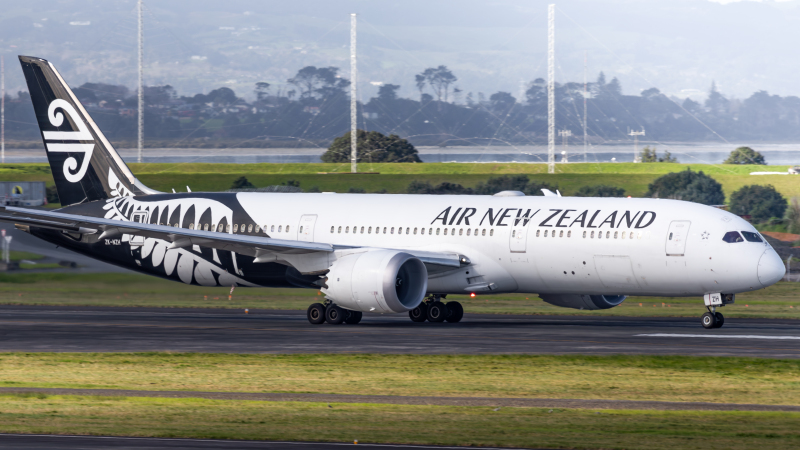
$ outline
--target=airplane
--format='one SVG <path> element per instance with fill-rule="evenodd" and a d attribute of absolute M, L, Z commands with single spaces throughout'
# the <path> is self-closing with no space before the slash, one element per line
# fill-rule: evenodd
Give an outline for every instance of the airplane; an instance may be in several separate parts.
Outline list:
<path fill-rule="evenodd" d="M 543 189 L 544 196 L 529 196 L 510 190 L 490 196 L 462 196 L 311 193 L 209 192 L 164 193 L 148 188 L 134 176 L 50 61 L 35 57 L 19 56 L 62 207 L 54 211 L 11 207 L 0 207 L 0 219 L 41 239 L 103 261 L 150 275 L 199 286 L 264 287 L 291 287 L 321 290 L 325 302 L 311 304 L 306 312 L 310 324 L 358 324 L 365 313 L 407 313 L 413 322 L 460 322 L 465 311 L 458 301 L 447 301 L 446 295 L 520 293 L 536 294 L 549 305 L 586 310 L 609 309 L 620 305 L 629 296 L 702 297 L 707 311 L 700 317 L 703 328 L 720 328 L 725 321 L 718 308 L 735 303 L 735 294 L 765 288 L 782 279 L 786 268 L 776 252 L 750 223 L 731 213 L 701 204 L 670 199 L 565 197 Z"/>

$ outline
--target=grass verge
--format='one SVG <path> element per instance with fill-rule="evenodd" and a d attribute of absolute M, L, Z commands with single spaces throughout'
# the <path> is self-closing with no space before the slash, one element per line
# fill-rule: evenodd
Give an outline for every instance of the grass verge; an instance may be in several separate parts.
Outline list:
<path fill-rule="evenodd" d="M 0 387 L 19 387 L 256 392 L 471 397 L 681 401 L 800 405 L 800 361 L 750 358 L 622 355 L 609 356 L 555 355 L 413 355 L 345 354 L 293 355 L 173 353 L 0 353 Z"/>
<path fill-rule="evenodd" d="M 515 447 L 663 449 L 738 449 L 753 448 L 792 449 L 800 445 L 800 432 L 796 427 L 800 413 L 684 412 L 505 408 L 495 411 L 489 407 L 408 406 L 363 404 L 334 404 L 108 397 L 23 395 L 0 395 L 2 409 L 0 431 L 10 433 L 114 435 L 183 438 L 273 440 L 378 443 Z"/>
<path fill-rule="evenodd" d="M 90 306 L 179 307 L 273 309 L 304 310 L 312 303 L 324 299 L 318 291 L 301 289 L 258 289 L 240 288 L 235 291 L 232 300 L 228 300 L 229 288 L 190 286 L 145 275 L 108 273 L 99 277 L 95 274 L 45 273 L 28 274 L 0 274 L 0 304 Z M 501 294 L 497 295 L 479 295 L 473 299 L 467 296 L 448 296 L 448 299 L 461 301 L 468 313 L 525 314 L 655 317 L 696 317 L 703 313 L 702 299 L 695 298 L 630 297 L 621 305 L 613 309 L 596 311 L 584 311 L 557 307 L 544 302 L 534 294 Z M 800 319 L 800 283 L 781 282 L 766 289 L 737 295 L 736 304 L 725 308 L 723 313 L 729 318 L 775 318 Z M 41 268 L 41 264 L 32 268 Z"/>

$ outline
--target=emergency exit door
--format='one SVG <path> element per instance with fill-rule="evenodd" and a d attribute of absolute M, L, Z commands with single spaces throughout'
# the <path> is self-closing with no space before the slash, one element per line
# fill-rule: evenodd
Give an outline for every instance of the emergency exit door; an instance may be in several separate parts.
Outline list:
<path fill-rule="evenodd" d="M 672 221 L 669 227 L 666 242 L 666 256 L 684 256 L 685 252 L 686 242 L 688 238 L 690 225 L 690 221 Z"/>
<path fill-rule="evenodd" d="M 511 228 L 509 241 L 510 251 L 514 253 L 525 253 L 527 245 L 527 225 L 521 225 L 528 221 L 522 220 L 516 226 L 512 226 Z"/>
<path fill-rule="evenodd" d="M 314 232 L 317 215 L 302 215 L 298 228 L 298 240 L 310 242 L 314 242 Z"/>

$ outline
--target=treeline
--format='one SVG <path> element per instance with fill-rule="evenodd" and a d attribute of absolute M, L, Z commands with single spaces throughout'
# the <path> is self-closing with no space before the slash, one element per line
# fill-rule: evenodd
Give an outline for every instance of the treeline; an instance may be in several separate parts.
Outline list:
<path fill-rule="evenodd" d="M 205 142 L 236 142 L 243 146 L 326 146 L 349 130 L 349 81 L 341 77 L 338 68 L 309 66 L 302 69 L 281 88 L 262 81 L 254 85 L 254 100 L 246 101 L 229 88 L 222 87 L 205 94 L 179 96 L 170 85 L 145 87 L 145 136 L 147 140 L 180 141 L 186 145 L 197 146 Z M 444 66 L 426 69 L 415 77 L 413 84 L 419 94 L 419 98 L 402 98 L 398 96 L 399 85 L 386 84 L 380 87 L 377 95 L 359 106 L 359 128 L 403 137 L 415 145 L 464 145 L 488 143 L 541 144 L 547 139 L 547 93 L 545 80 L 537 79 L 530 82 L 523 99 L 506 92 L 497 92 L 490 95 L 462 91 L 458 86 L 458 77 Z M 608 81 L 602 73 L 587 86 L 587 130 L 593 142 L 628 140 L 628 130 L 645 128 L 649 140 L 696 141 L 718 139 L 718 134 L 728 139 L 753 140 L 790 140 L 800 138 L 800 97 L 781 97 L 760 91 L 743 100 L 725 98 L 712 84 L 707 99 L 700 103 L 687 99 L 682 101 L 668 98 L 656 88 L 645 90 L 639 95 L 625 95 L 617 78 Z M 133 141 L 136 137 L 136 93 L 125 87 L 98 83 L 85 83 L 74 91 L 109 138 L 118 141 Z M 556 121 L 558 129 L 569 129 L 578 140 L 583 133 L 584 84 L 576 82 L 556 83 Z M 39 135 L 29 98 L 25 91 L 6 98 L 6 131 L 8 139 L 37 140 Z"/>

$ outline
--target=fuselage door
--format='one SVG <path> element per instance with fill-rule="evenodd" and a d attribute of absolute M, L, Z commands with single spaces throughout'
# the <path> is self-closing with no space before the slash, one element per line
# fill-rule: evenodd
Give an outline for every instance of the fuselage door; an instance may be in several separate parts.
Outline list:
<path fill-rule="evenodd" d="M 514 253 L 525 253 L 527 245 L 527 225 L 525 220 L 520 220 L 517 224 L 511 226 L 509 242 L 510 251 Z"/>
<path fill-rule="evenodd" d="M 689 235 L 690 221 L 672 221 L 670 224 L 667 235 L 666 244 L 666 256 L 685 256 L 686 241 Z"/>
<path fill-rule="evenodd" d="M 310 242 L 314 242 L 314 231 L 317 215 L 302 215 L 300 221 L 298 228 L 298 240 Z"/>
<path fill-rule="evenodd" d="M 132 213 L 131 218 L 131 222 L 142 223 L 148 223 L 148 211 L 141 210 L 143 211 L 137 211 Z M 133 235 L 130 240 L 131 247 L 136 247 L 144 245 L 145 236 L 137 235 Z"/>

